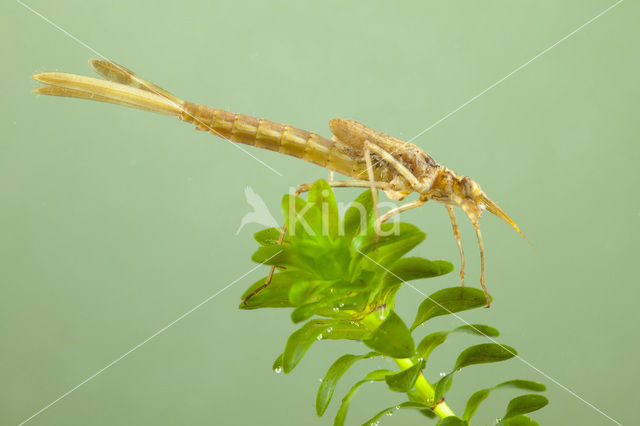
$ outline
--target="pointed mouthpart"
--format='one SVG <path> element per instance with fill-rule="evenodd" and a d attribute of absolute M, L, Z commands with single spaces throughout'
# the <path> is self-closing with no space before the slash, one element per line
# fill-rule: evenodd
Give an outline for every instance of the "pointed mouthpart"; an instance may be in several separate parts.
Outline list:
<path fill-rule="evenodd" d="M 485 195 L 483 194 L 480 199 L 485 203 L 487 210 L 495 215 L 507 223 L 524 238 L 527 243 L 531 245 L 529 241 L 524 235 L 519 228 L 515 223 L 498 205 Z"/>

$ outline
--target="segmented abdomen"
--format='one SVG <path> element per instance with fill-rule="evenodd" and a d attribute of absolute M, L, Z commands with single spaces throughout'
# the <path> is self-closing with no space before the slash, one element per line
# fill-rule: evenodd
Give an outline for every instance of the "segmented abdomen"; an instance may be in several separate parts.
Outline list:
<path fill-rule="evenodd" d="M 355 149 L 346 145 L 298 128 L 248 116 L 189 102 L 185 102 L 183 111 L 179 119 L 195 124 L 197 129 L 207 131 L 215 135 L 232 141 L 270 150 L 296 157 L 348 176 L 366 179 L 366 174 L 361 174 L 365 169 L 364 161 Z M 376 176 L 377 180 L 383 176 Z"/>

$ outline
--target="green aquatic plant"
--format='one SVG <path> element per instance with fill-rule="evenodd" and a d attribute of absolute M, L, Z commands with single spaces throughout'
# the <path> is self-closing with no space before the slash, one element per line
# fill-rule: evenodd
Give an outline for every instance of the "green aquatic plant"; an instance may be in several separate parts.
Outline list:
<path fill-rule="evenodd" d="M 453 271 L 452 263 L 405 256 L 427 237 L 414 225 L 403 223 L 385 223 L 376 235 L 375 216 L 371 192 L 367 190 L 355 199 L 341 221 L 333 191 L 326 181 L 319 180 L 312 187 L 306 200 L 294 195 L 285 195 L 282 205 L 287 230 L 282 244 L 278 244 L 280 229 L 270 228 L 254 234 L 260 246 L 251 259 L 257 262 L 275 266 L 276 270 L 269 286 L 254 294 L 266 281 L 262 277 L 245 291 L 239 309 L 292 308 L 291 321 L 303 325 L 289 336 L 283 351 L 274 362 L 272 369 L 289 374 L 299 363 L 312 345 L 318 341 L 343 339 L 360 341 L 366 348 L 362 354 L 346 354 L 338 358 L 329 368 L 318 389 L 315 407 L 318 416 L 324 416 L 341 376 L 354 364 L 376 357 L 392 358 L 399 370 L 378 369 L 370 372 L 354 384 L 343 398 L 334 420 L 334 425 L 344 425 L 351 400 L 363 383 L 384 382 L 390 391 L 406 395 L 406 400 L 380 410 L 363 424 L 377 424 L 381 418 L 398 410 L 417 410 L 428 418 L 439 419 L 437 425 L 469 425 L 480 404 L 495 390 L 505 388 L 538 392 L 546 390 L 543 384 L 525 380 L 511 380 L 477 391 L 470 396 L 463 410 L 455 410 L 444 400 L 458 370 L 474 365 L 505 361 L 518 355 L 515 348 L 495 342 L 498 330 L 488 325 L 466 324 L 450 330 L 433 330 L 416 344 L 413 335 L 428 328 L 433 318 L 485 306 L 486 300 L 482 289 L 456 286 L 435 291 L 422 302 L 410 327 L 394 310 L 395 296 L 398 290 L 409 281 L 440 276 Z M 459 354 L 450 371 L 433 384 L 425 378 L 431 353 L 453 333 L 462 333 L 482 336 L 490 342 L 469 346 Z M 499 416 L 499 425 L 536 425 L 536 421 L 524 415 L 546 406 L 548 399 L 541 395 L 530 393 L 514 397 Z"/>

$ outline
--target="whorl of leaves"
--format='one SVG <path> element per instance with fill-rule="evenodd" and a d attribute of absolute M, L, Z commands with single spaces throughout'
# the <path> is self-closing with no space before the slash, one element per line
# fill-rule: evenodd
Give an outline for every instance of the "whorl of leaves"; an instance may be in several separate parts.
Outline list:
<path fill-rule="evenodd" d="M 416 410 L 429 418 L 438 418 L 433 410 L 451 388 L 456 371 L 469 366 L 504 361 L 517 356 L 516 349 L 492 340 L 500 334 L 496 328 L 480 324 L 468 324 L 449 330 L 436 330 L 429 328 L 429 321 L 434 318 L 484 306 L 486 301 L 482 291 L 474 288 L 455 286 L 435 291 L 422 302 L 410 327 L 394 311 L 395 294 L 406 281 L 442 276 L 453 270 L 452 263 L 405 256 L 426 238 L 426 234 L 408 223 L 384 224 L 380 237 L 375 234 L 375 214 L 370 190 L 365 191 L 356 198 L 341 221 L 333 192 L 327 182 L 320 180 L 313 185 L 306 200 L 292 195 L 285 196 L 282 205 L 287 231 L 282 245 L 278 244 L 280 229 L 270 228 L 254 234 L 260 246 L 252 258 L 255 262 L 278 266 L 270 285 L 239 306 L 243 310 L 266 308 L 292 308 L 291 318 L 294 323 L 304 323 L 290 335 L 283 350 L 274 363 L 274 370 L 289 373 L 296 367 L 313 344 L 324 339 L 361 341 L 369 350 L 360 355 L 344 354 L 330 366 L 318 389 L 315 406 L 317 415 L 322 416 L 326 412 L 340 378 L 355 364 L 377 357 L 410 360 L 409 367 L 399 371 L 373 370 L 354 384 L 342 399 L 334 420 L 334 425 L 344 424 L 351 401 L 360 387 L 368 383 L 385 383 L 394 395 L 405 394 L 407 399 L 378 412 L 363 424 L 377 424 L 381 418 L 401 410 Z M 416 389 L 416 381 L 426 377 L 432 352 L 446 341 L 451 334 L 464 334 L 480 336 L 491 341 L 469 346 L 459 354 L 450 371 L 433 384 L 433 399 L 427 400 Z M 545 390 L 544 385 L 526 380 L 510 380 L 491 387 L 478 390 L 469 397 L 461 417 L 451 416 L 439 419 L 437 425 L 468 425 L 482 402 L 495 390 L 508 388 L 536 392 Z M 534 420 L 523 415 L 546 406 L 549 400 L 538 394 L 525 394 L 511 400 L 500 418 L 500 425 L 537 425 Z M 248 288 L 242 296 L 243 300 L 266 281 L 264 276 Z M 412 333 L 428 328 L 429 333 L 416 345 Z"/>

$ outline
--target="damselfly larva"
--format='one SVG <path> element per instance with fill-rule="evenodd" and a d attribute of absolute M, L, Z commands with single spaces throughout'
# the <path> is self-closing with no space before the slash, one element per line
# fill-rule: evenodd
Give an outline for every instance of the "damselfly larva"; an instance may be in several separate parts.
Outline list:
<path fill-rule="evenodd" d="M 290 126 L 189 102 L 184 101 L 112 61 L 93 59 L 89 63 L 105 80 L 65 73 L 51 72 L 37 74 L 32 77 L 45 84 L 33 91 L 40 94 L 79 98 L 111 103 L 173 116 L 194 124 L 198 130 L 205 130 L 228 140 L 275 151 L 302 159 L 355 179 L 351 180 L 330 180 L 329 185 L 336 187 L 370 187 L 377 203 L 376 189 L 381 189 L 389 198 L 399 201 L 416 191 L 418 199 L 396 207 L 378 217 L 377 225 L 402 212 L 421 206 L 430 200 L 442 202 L 449 213 L 461 258 L 461 281 L 464 286 L 464 254 L 452 206 L 460 207 L 474 226 L 478 240 L 481 258 L 481 284 L 489 307 L 490 300 L 485 284 L 485 262 L 483 241 L 478 221 L 485 208 L 506 222 L 522 235 L 516 224 L 482 191 L 477 183 L 469 178 L 460 176 L 440 165 L 417 146 L 369 128 L 355 121 L 336 118 L 329 121 L 333 139 L 327 139 L 317 134 Z M 297 193 L 309 190 L 310 184 L 299 185 Z M 272 267 L 266 282 L 258 291 L 270 283 L 274 268 Z M 280 239 L 281 244 L 285 233 L 284 227 Z"/>

